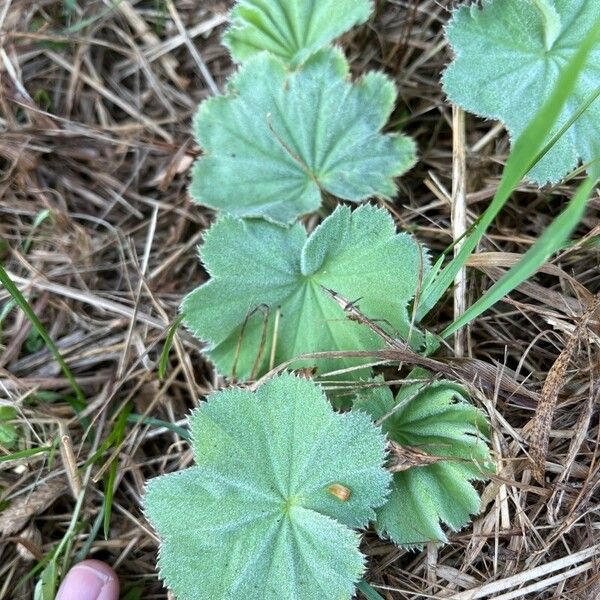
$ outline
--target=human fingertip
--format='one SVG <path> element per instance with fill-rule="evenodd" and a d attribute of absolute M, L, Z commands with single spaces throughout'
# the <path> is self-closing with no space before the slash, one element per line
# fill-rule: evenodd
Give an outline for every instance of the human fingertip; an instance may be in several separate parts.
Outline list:
<path fill-rule="evenodd" d="M 85 560 L 72 567 L 62 582 L 55 600 L 119 600 L 119 582 L 116 574 L 110 566 L 98 560 Z"/>

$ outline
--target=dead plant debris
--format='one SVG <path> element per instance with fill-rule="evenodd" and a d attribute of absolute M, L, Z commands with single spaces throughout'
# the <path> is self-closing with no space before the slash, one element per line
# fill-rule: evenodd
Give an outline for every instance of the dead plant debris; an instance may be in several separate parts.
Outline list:
<path fill-rule="evenodd" d="M 34 563 L 54 549 L 66 533 L 81 489 L 85 494 L 70 552 L 109 561 L 118 569 L 125 591 L 140 588 L 144 598 L 168 598 L 155 573 L 157 543 L 139 508 L 145 479 L 189 465 L 192 456 L 181 429 L 191 408 L 210 391 L 224 384 L 199 354 L 200 344 L 182 330 L 176 335 L 165 381 L 158 379 L 158 360 L 182 296 L 205 279 L 195 248 L 214 215 L 192 204 L 187 194 L 188 169 L 199 152 L 190 135 L 190 121 L 198 103 L 220 89 L 233 67 L 220 40 L 229 2 L 185 0 L 65 1 L 4 0 L 0 8 L 0 259 L 58 345 L 85 394 L 87 405 L 79 408 L 66 379 L 21 312 L 9 306 L 9 295 L 0 288 L 0 403 L 18 407 L 19 450 L 48 446 L 48 451 L 0 465 L 0 600 L 32 598 L 33 579 L 23 579 Z M 483 511 L 470 529 L 452 534 L 449 545 L 412 554 L 367 534 L 363 548 L 370 558 L 368 580 L 386 600 L 441 598 L 593 599 L 600 597 L 598 556 L 600 548 L 599 314 L 593 307 L 600 290 L 600 197 L 594 197 L 572 245 L 515 293 L 468 327 L 456 348 L 445 348 L 423 366 L 465 384 L 493 422 L 493 446 L 502 469 L 483 491 Z M 376 18 L 343 40 L 355 74 L 374 67 L 394 76 L 401 90 L 395 121 L 419 142 L 420 164 L 401 179 L 398 201 L 388 207 L 401 227 L 412 231 L 436 253 L 444 250 L 461 230 L 451 214 L 469 224 L 481 213 L 496 189 L 509 146 L 505 132 L 495 124 L 466 115 L 464 134 L 453 130 L 462 120 L 443 99 L 438 75 L 449 59 L 442 32 L 451 0 L 377 0 Z M 523 183 L 484 240 L 457 291 L 458 307 L 471 304 L 529 247 L 571 196 L 576 184 L 572 181 L 542 191 Z M 391 346 L 374 358 L 399 379 L 406 375 L 407 350 Z M 114 493 L 107 540 L 98 519 L 112 472 Z M 427 324 L 437 330 L 452 320 L 455 301 L 449 297 Z M 530 448 L 527 433 L 533 418 L 538 434 Z M 411 454 L 407 460 L 426 461 L 433 458 Z"/>

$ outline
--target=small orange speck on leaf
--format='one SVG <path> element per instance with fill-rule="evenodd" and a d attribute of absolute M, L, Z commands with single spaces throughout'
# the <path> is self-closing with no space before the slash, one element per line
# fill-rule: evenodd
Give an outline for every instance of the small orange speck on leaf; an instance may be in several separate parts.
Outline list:
<path fill-rule="evenodd" d="M 329 486 L 328 489 L 329 493 L 337 498 L 343 502 L 347 501 L 351 495 L 351 490 L 343 485 L 335 483 Z"/>

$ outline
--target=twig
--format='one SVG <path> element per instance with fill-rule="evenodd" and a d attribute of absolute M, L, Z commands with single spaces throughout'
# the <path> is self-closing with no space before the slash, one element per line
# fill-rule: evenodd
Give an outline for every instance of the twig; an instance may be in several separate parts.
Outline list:
<path fill-rule="evenodd" d="M 466 177 L 465 118 L 464 110 L 454 105 L 452 109 L 453 153 L 452 201 L 452 213 L 451 217 L 453 240 L 455 241 L 454 256 L 458 255 L 463 243 L 462 239 L 467 230 L 466 197 Z M 467 302 L 467 286 L 466 269 L 464 265 L 455 277 L 454 300 L 454 320 L 458 319 L 465 311 Z M 455 356 L 460 357 L 464 356 L 469 325 L 459 330 L 454 334 Z"/>

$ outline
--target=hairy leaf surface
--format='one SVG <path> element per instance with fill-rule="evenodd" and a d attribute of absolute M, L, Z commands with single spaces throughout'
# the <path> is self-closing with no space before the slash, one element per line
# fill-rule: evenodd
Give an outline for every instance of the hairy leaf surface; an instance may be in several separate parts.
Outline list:
<path fill-rule="evenodd" d="M 443 76 L 444 89 L 452 101 L 474 114 L 503 121 L 513 139 L 519 135 L 550 95 L 557 81 L 560 71 L 573 55 L 591 28 L 600 26 L 600 2 L 584 0 L 487 0 L 482 9 L 462 7 L 455 12 L 447 28 L 447 36 L 457 56 Z M 600 158 L 600 97 L 593 102 L 527 176 L 537 183 L 556 182 L 576 166 L 579 158 L 586 162 Z M 579 77 L 574 91 L 547 141 L 600 89 L 600 43 L 589 56 L 586 67 Z"/>
<path fill-rule="evenodd" d="M 447 538 L 441 525 L 445 524 L 453 531 L 457 531 L 471 521 L 471 515 L 479 513 L 480 499 L 470 481 L 487 479 L 493 468 L 487 442 L 489 426 L 484 414 L 468 402 L 461 387 L 446 381 L 424 382 L 404 386 L 395 399 L 388 386 L 376 387 L 363 392 L 354 406 L 369 413 L 377 421 L 388 415 L 381 424 L 390 439 L 398 444 L 435 457 L 447 457 L 449 459 L 423 466 L 415 466 L 393 474 L 392 492 L 388 501 L 377 513 L 377 527 L 379 532 L 390 537 L 397 544 L 410 547 L 421 547 L 429 541 L 446 542 Z"/>
<path fill-rule="evenodd" d="M 322 48 L 354 26 L 366 21 L 371 13 L 373 7 L 371 0 L 239 0 L 229 14 L 233 26 L 225 33 L 224 40 L 236 61 L 241 62 L 261 51 L 267 51 L 289 63 L 295 65 L 306 59 L 309 55 Z"/>
<path fill-rule="evenodd" d="M 287 229 L 262 221 L 246 221 L 229 217 L 221 217 L 207 233 L 201 251 L 203 262 L 212 279 L 188 295 L 183 302 L 184 323 L 196 336 L 208 344 L 208 355 L 222 374 L 243 379 L 267 373 L 272 353 L 275 366 L 303 354 L 329 351 L 378 349 L 384 347 L 381 339 L 365 326 L 348 320 L 343 310 L 320 286 L 325 286 L 353 301 L 359 299 L 358 306 L 366 316 L 378 320 L 384 328 L 406 339 L 411 331 L 407 305 L 417 290 L 421 276 L 428 272 L 428 261 L 413 237 L 405 233 L 396 233 L 394 222 L 387 211 L 365 204 L 353 212 L 347 207 L 339 207 L 308 237 L 303 226 L 298 223 Z M 294 361 L 293 367 L 317 365 L 321 371 L 335 370 L 354 365 L 366 364 L 367 359 L 339 359 Z M 369 375 L 362 370 L 347 374 L 344 378 Z M 412 340 L 419 340 L 414 330 Z"/>
<path fill-rule="evenodd" d="M 290 73 L 278 59 L 267 54 L 261 54 L 248 61 L 232 79 L 226 96 L 210 99 L 201 104 L 195 120 L 196 138 L 206 153 L 194 166 L 190 193 L 197 202 L 236 216 L 261 218 L 287 225 L 299 216 L 318 210 L 325 192 L 346 200 L 359 201 L 373 196 L 392 197 L 396 190 L 394 178 L 407 170 L 415 160 L 414 143 L 406 136 L 380 134 L 394 106 L 396 92 L 393 83 L 381 73 L 369 73 L 353 85 L 349 80 L 348 65 L 340 51 L 330 49 L 316 54 L 297 71 Z"/>
<path fill-rule="evenodd" d="M 351 528 L 364 526 L 375 517 L 374 509 L 384 503 L 391 478 L 384 468 L 386 439 L 365 413 L 335 413 L 320 388 L 312 382 L 286 373 L 265 383 L 255 393 L 237 388 L 216 392 L 190 416 L 196 466 L 150 480 L 145 497 L 145 513 L 162 540 L 159 558 L 160 574 L 179 600 L 240 600 L 250 598 L 298 600 L 349 599 L 364 568 L 364 558 L 358 550 L 359 537 Z M 332 486 L 340 486 L 350 494 L 342 500 L 331 492 Z"/>

